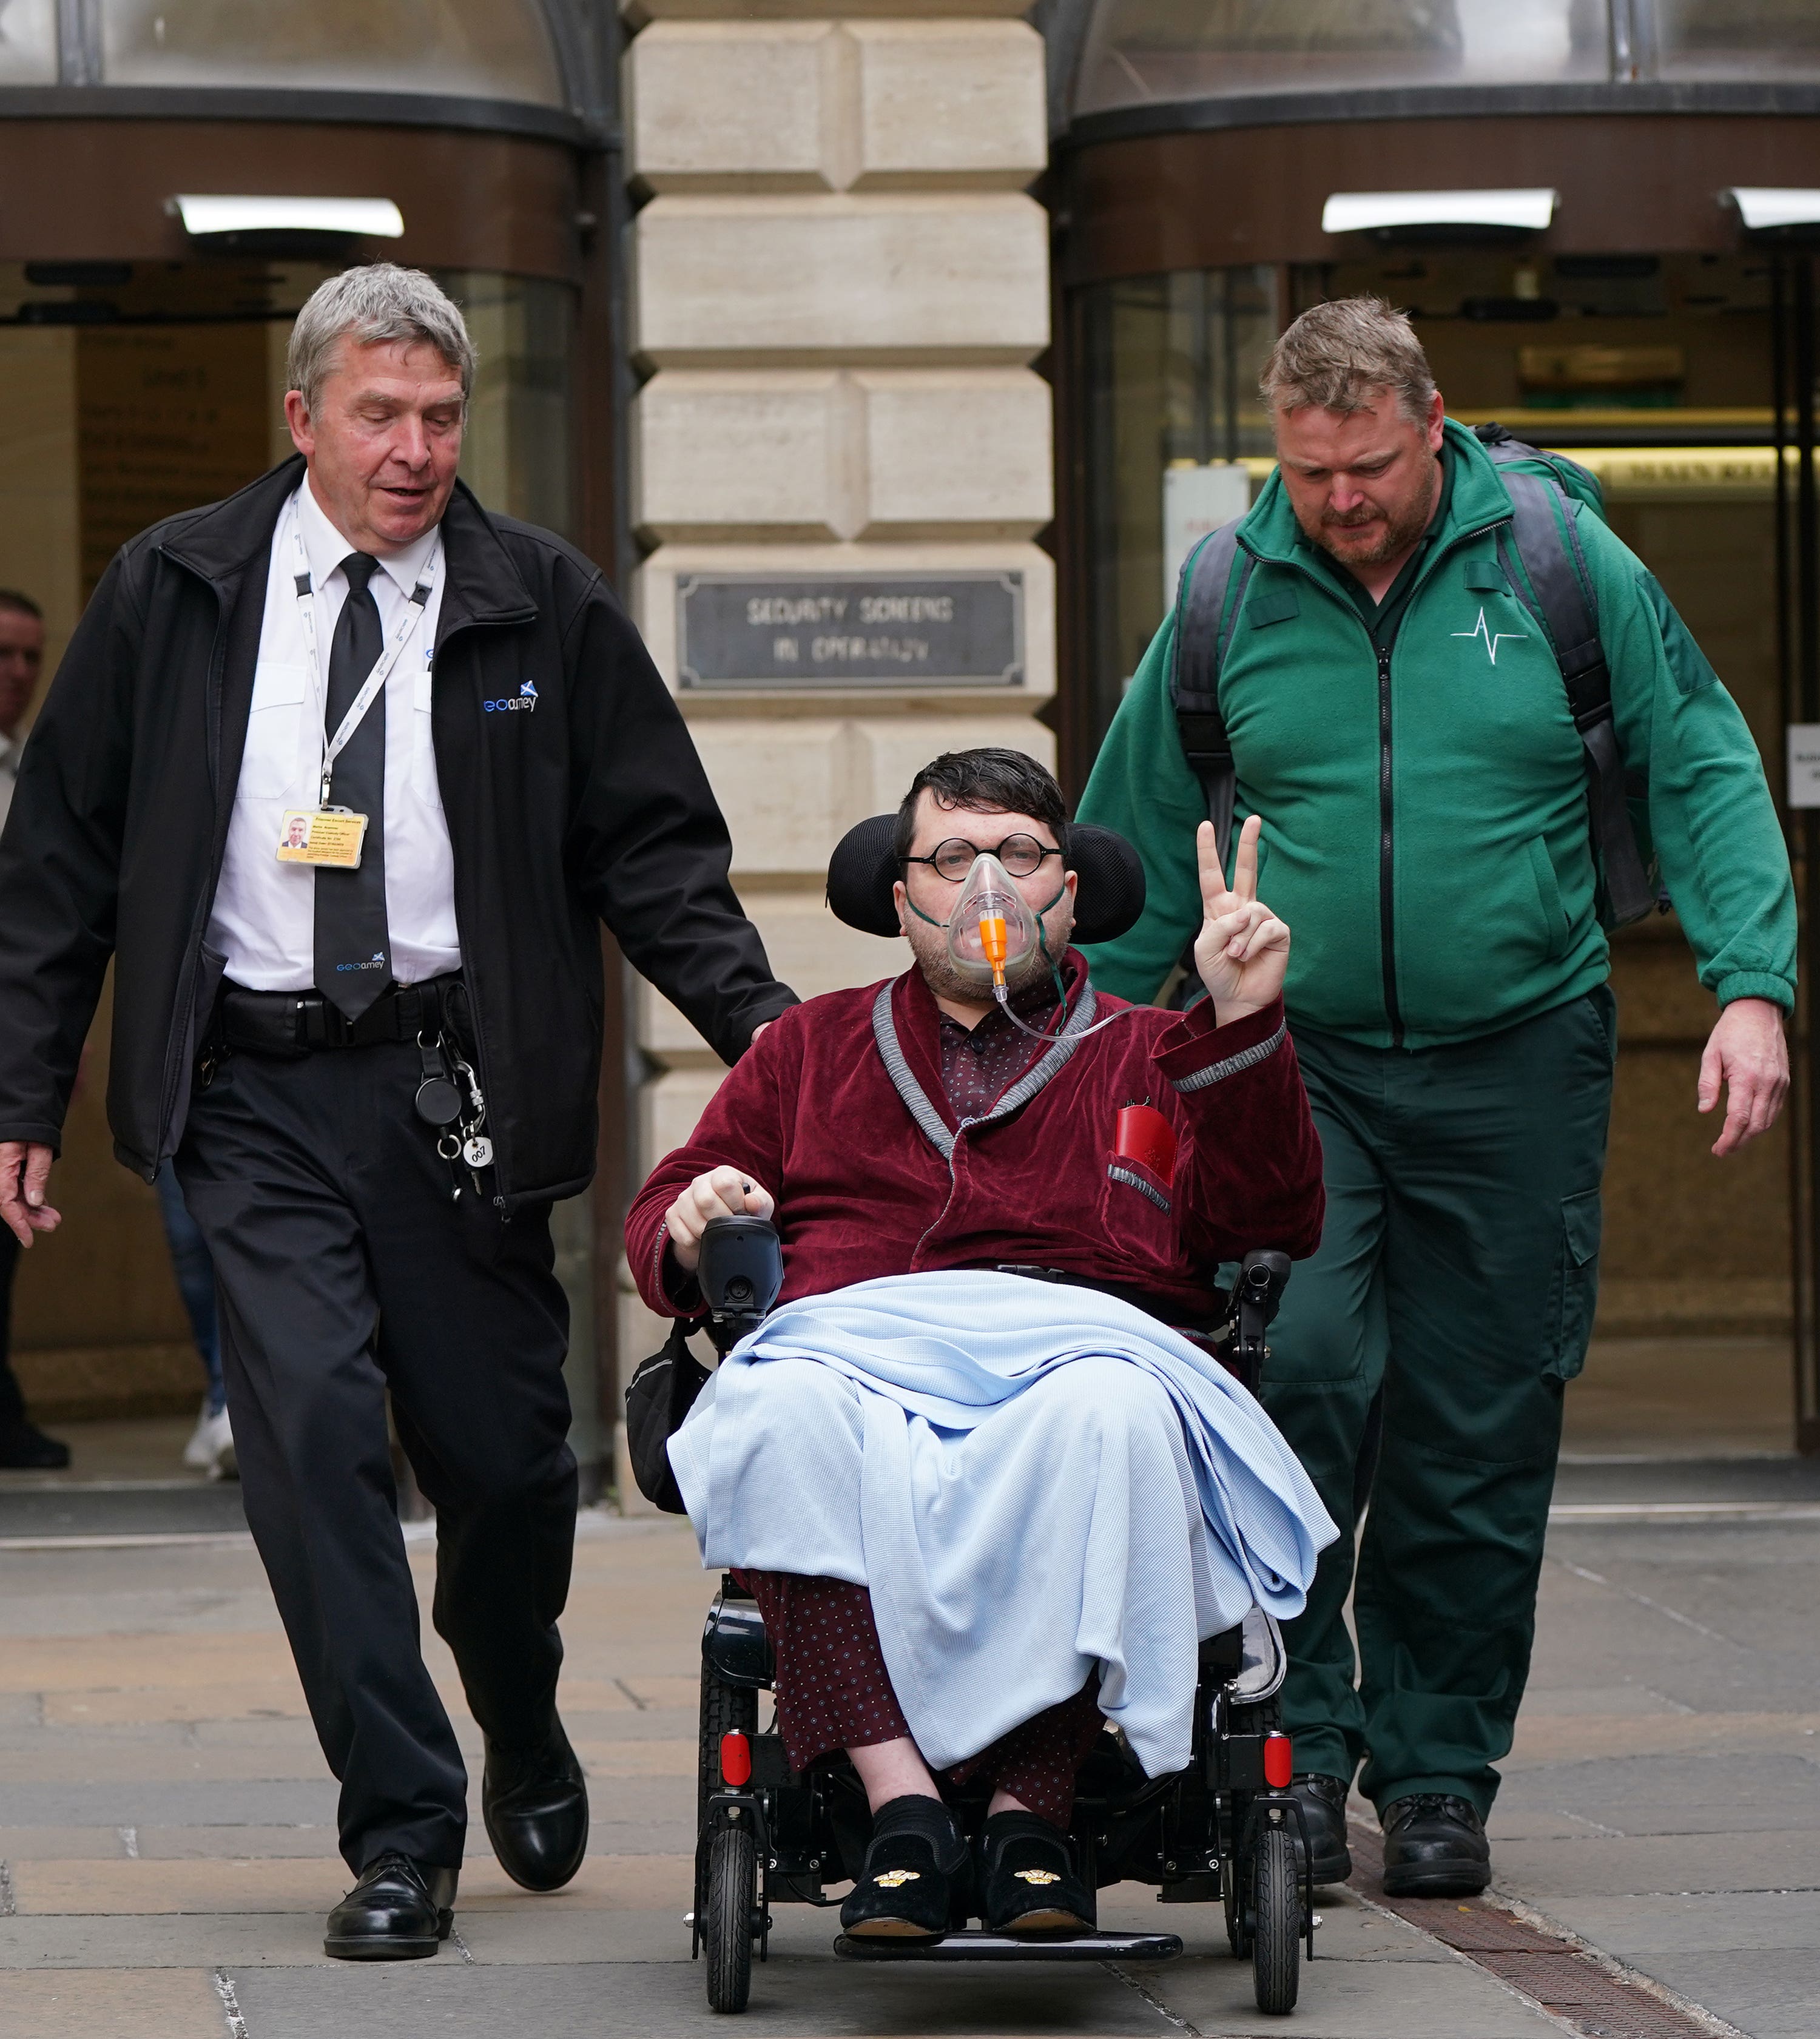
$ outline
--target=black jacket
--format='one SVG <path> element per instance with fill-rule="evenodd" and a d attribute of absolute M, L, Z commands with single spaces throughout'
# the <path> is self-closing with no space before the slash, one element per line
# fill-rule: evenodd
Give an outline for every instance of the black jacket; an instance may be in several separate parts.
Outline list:
<path fill-rule="evenodd" d="M 456 910 L 500 1194 L 511 1205 L 576 1193 L 593 1173 L 603 1006 L 599 918 L 625 953 L 731 1063 L 759 1024 L 792 1004 L 729 884 L 730 838 L 682 719 L 598 569 L 554 534 L 488 512 L 458 484 L 443 518 L 446 578 L 433 670 L 432 739 L 453 850 Z M 0 852 L 0 1138 L 59 1143 L 66 1103 L 111 953 L 116 961 L 108 1111 L 119 1158 L 148 1179 L 180 1140 L 196 1044 L 222 967 L 204 946 L 249 720 L 272 542 L 279 512 L 303 473 L 293 458 L 229 499 L 155 525 L 117 554 L 88 604 L 27 743 Z M 530 681 L 534 708 L 488 712 Z"/>

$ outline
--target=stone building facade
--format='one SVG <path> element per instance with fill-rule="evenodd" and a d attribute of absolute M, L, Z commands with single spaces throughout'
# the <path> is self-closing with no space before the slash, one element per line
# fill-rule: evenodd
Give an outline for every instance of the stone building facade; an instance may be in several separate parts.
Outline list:
<path fill-rule="evenodd" d="M 632 588 L 636 617 L 685 712 L 734 835 L 734 879 L 781 976 L 805 997 L 887 975 L 902 966 L 899 948 L 835 923 L 821 896 L 829 853 L 849 826 L 895 804 L 915 769 L 945 748 L 1003 742 L 1053 761 L 1053 737 L 1036 717 L 1055 689 L 1053 565 L 1034 541 L 1053 516 L 1051 393 L 1033 366 L 1049 345 L 1049 221 L 1028 189 L 1046 162 L 1043 42 L 1013 3 L 859 8 L 800 0 L 755 11 L 732 0 L 639 0 L 623 62 L 627 171 L 640 204 L 629 228 L 630 354 L 642 382 L 630 406 L 630 518 L 645 556 Z M 678 645 L 678 588 L 702 573 L 765 577 L 981 574 L 1009 575 L 1022 592 L 1021 674 L 1013 685 L 814 682 L 716 690 L 683 683 Z M 638 1155 L 647 1164 L 687 1137 L 724 1071 L 675 1010 L 640 984 L 633 1023 L 651 1072 L 636 1114 Z M 652 1347 L 657 1328 L 627 1294 L 620 1347 L 625 1362 Z"/>

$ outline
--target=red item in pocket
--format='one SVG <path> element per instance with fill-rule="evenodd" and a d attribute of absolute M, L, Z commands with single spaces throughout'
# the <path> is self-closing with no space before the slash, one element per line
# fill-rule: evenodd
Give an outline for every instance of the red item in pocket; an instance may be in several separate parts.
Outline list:
<path fill-rule="evenodd" d="M 1165 1183 L 1172 1179 L 1177 1149 L 1177 1136 L 1167 1118 L 1157 1110 L 1148 1105 L 1129 1104 L 1118 1112 L 1115 1152 L 1121 1158 L 1136 1161 Z"/>

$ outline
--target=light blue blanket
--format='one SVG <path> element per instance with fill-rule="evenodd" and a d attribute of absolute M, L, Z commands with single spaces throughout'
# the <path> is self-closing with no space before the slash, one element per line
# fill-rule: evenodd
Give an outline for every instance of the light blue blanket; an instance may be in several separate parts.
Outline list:
<path fill-rule="evenodd" d="M 1258 1403 L 1205 1353 L 1130 1305 L 1095 1292 L 989 1272 L 961 1271 L 876 1279 L 782 1307 L 728 1354 L 668 1449 L 706 1565 L 835 1578 L 869 1586 L 887 1669 L 919 1749 L 937 1768 L 965 1760 L 1100 1673 L 1100 1703 L 1152 1776 L 1184 1768 L 1189 1758 L 1197 1641 L 1237 1624 L 1254 1600 L 1281 1618 L 1300 1612 L 1319 1551 L 1336 1533 L 1308 1478 Z"/>

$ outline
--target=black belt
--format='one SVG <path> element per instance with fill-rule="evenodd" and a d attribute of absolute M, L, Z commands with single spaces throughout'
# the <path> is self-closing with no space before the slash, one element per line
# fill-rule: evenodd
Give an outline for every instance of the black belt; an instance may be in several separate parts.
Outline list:
<path fill-rule="evenodd" d="M 409 985 L 391 985 L 352 1022 L 319 992 L 264 992 L 224 983 L 211 1034 L 218 1046 L 239 1051 L 291 1059 L 321 1050 L 344 1049 L 416 1040 L 420 1034 L 432 1039 L 443 1031 L 451 1004 L 465 1004 L 452 995 L 465 989 L 459 974 L 450 974 Z"/>

